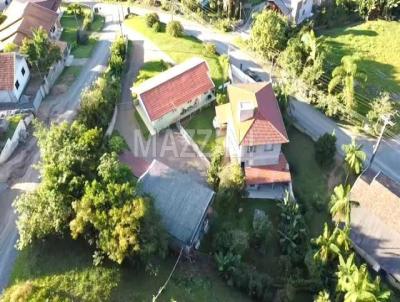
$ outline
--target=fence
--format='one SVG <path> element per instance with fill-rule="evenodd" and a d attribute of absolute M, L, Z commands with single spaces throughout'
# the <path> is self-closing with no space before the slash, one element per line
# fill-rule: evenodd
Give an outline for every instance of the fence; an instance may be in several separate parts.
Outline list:
<path fill-rule="evenodd" d="M 36 112 L 39 108 L 43 100 L 47 95 L 54 84 L 64 69 L 65 67 L 65 59 L 62 59 L 51 67 L 48 73 L 44 78 L 43 84 L 39 87 L 33 100 L 33 105 Z"/>
<path fill-rule="evenodd" d="M 200 149 L 198 145 L 196 143 L 192 138 L 182 126 L 180 122 L 179 121 L 176 123 L 178 130 L 179 130 L 181 134 L 188 143 L 188 144 L 192 146 L 193 149 L 197 155 L 199 157 L 203 160 L 204 160 L 208 167 L 210 164 L 210 163 L 208 159 Z"/>
<path fill-rule="evenodd" d="M 105 135 L 110 137 L 113 132 L 115 126 L 116 120 L 118 114 L 118 110 L 116 105 L 114 111 L 114 112 L 111 120 L 108 127 L 106 132 Z"/>
<path fill-rule="evenodd" d="M 19 121 L 19 122 L 16 128 L 12 137 L 8 139 L 7 140 L 5 145 L 1 151 L 0 156 L 0 164 L 6 162 L 18 146 L 20 140 L 23 140 L 26 136 L 26 130 L 28 126 L 32 121 L 33 120 L 33 116 L 31 113 L 30 115 Z"/>

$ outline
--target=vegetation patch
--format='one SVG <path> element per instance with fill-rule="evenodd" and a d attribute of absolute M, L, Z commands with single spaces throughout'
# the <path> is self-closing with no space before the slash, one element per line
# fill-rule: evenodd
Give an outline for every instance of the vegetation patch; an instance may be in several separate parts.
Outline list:
<path fill-rule="evenodd" d="M 155 61 L 149 61 L 144 63 L 140 69 L 135 81 L 134 86 L 137 86 L 149 79 L 166 70 L 171 67 L 171 64 L 162 60 L 159 60 Z"/>
<path fill-rule="evenodd" d="M 171 36 L 165 32 L 165 24 L 161 24 L 161 28 L 160 32 L 157 32 L 147 26 L 144 17 L 135 16 L 128 19 L 125 23 L 127 26 L 142 34 L 152 41 L 156 46 L 166 53 L 178 64 L 183 62 L 193 57 L 201 57 L 205 59 L 209 65 L 212 78 L 216 86 L 223 84 L 228 79 L 228 66 L 226 57 L 215 54 L 204 55 L 205 51 L 205 48 L 202 42 L 193 36 L 184 35 L 180 37 L 175 37 Z"/>
<path fill-rule="evenodd" d="M 384 90 L 390 92 L 400 92 L 400 58 L 399 54 L 400 44 L 400 23 L 397 21 L 376 20 L 374 21 L 369 21 L 353 26 L 339 27 L 322 31 L 323 38 L 323 42 L 327 49 L 327 62 L 330 67 L 340 64 L 341 58 L 347 55 L 356 55 L 360 57 L 359 64 L 359 69 L 363 71 L 367 74 L 367 83 L 359 90 L 370 96 L 376 96 L 380 91 Z"/>

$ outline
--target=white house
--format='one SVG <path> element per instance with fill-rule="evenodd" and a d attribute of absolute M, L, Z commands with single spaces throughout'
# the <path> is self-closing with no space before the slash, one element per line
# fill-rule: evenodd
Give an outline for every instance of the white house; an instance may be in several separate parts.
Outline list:
<path fill-rule="evenodd" d="M 297 24 L 301 23 L 308 18 L 312 17 L 313 0 L 269 0 L 267 3 L 267 7 L 271 8 L 280 12 L 284 15 L 288 17 L 289 19 Z"/>
<path fill-rule="evenodd" d="M 177 65 L 142 83 L 140 86 L 132 88 L 132 92 L 137 95 L 138 101 L 138 110 L 149 130 L 153 134 L 159 132 L 210 103 L 215 101 L 214 84 L 211 78 L 208 65 L 203 59 L 197 58 L 193 58 L 178 65 Z"/>
<path fill-rule="evenodd" d="M 270 186 L 276 184 L 290 184 L 291 178 L 288 164 L 285 157 L 281 151 L 281 145 L 289 142 L 279 107 L 273 91 L 271 83 L 252 83 L 229 85 L 227 89 L 229 103 L 221 105 L 216 107 L 216 116 L 213 122 L 215 128 L 222 132 L 226 132 L 226 140 L 225 144 L 231 160 L 240 163 L 244 171 L 247 185 L 249 190 L 256 190 L 263 186 Z"/>
<path fill-rule="evenodd" d="M 30 72 L 25 58 L 17 53 L 13 52 L 11 53 L 4 53 L 0 54 L 0 64 L 1 68 L 0 79 L 0 103 L 18 102 L 29 80 Z"/>

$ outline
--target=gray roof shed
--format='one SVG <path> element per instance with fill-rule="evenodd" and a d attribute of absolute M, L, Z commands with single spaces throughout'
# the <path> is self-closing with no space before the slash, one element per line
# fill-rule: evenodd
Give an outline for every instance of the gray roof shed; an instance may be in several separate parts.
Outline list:
<path fill-rule="evenodd" d="M 161 217 L 162 222 L 168 233 L 184 244 L 191 246 L 201 224 L 214 197 L 214 191 L 190 178 L 188 175 L 181 173 L 156 160 L 153 160 L 146 172 L 139 178 L 139 190 L 144 193 L 151 195 L 154 199 L 154 204 Z"/>

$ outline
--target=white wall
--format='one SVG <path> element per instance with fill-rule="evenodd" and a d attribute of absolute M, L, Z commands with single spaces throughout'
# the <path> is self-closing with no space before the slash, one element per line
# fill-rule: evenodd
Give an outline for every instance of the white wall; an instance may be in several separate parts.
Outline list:
<path fill-rule="evenodd" d="M 17 56 L 16 61 L 15 71 L 15 75 L 14 77 L 16 80 L 14 83 L 14 88 L 13 92 L 18 101 L 27 84 L 29 80 L 30 72 L 27 63 L 25 59 Z M 17 80 L 19 85 L 18 90 L 15 85 Z M 25 70 L 25 74 L 23 76 L 22 72 L 22 68 L 23 69 Z"/>
<path fill-rule="evenodd" d="M 151 122 L 157 133 L 164 129 L 175 123 L 185 117 L 196 111 L 202 107 L 214 101 L 216 96 L 210 91 L 205 94 L 200 95 L 189 102 L 187 102 L 178 108 L 164 115 L 157 120 Z M 147 112 L 144 107 L 142 101 L 139 102 L 147 115 Z M 182 110 L 188 110 L 184 113 L 182 113 Z M 209 94 L 212 97 L 208 98 Z"/>

